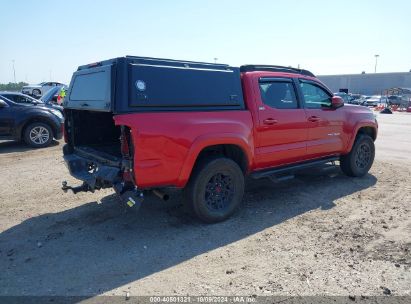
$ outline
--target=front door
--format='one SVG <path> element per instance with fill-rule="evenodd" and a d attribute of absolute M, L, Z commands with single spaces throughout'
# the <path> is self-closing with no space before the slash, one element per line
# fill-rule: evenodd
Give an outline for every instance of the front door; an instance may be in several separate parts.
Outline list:
<path fill-rule="evenodd" d="M 6 105 L 1 106 L 0 104 L 0 136 L 4 136 L 4 137 L 12 135 L 12 129 L 14 122 L 14 116 L 11 107 L 6 103 L 5 102 Z"/>
<path fill-rule="evenodd" d="M 258 168 L 271 167 L 295 162 L 303 160 L 306 155 L 307 123 L 305 111 L 299 103 L 296 96 L 296 88 L 292 78 L 263 78 L 259 80 L 259 91 L 260 99 L 256 101 L 258 108 L 258 125 L 256 129 L 257 137 L 256 163 Z"/>
<path fill-rule="evenodd" d="M 299 83 L 304 101 L 309 129 L 308 128 L 307 156 L 310 158 L 317 158 L 337 153 L 343 150 L 343 130 L 344 114 L 341 110 L 332 108 L 331 105 L 332 94 L 323 88 L 320 84 L 313 81 L 301 80 L 300 78 Z"/>

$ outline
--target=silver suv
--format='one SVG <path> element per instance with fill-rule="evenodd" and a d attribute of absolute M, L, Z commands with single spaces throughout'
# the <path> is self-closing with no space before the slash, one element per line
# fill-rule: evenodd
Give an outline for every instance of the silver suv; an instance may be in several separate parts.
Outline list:
<path fill-rule="evenodd" d="M 42 82 L 42 83 L 35 85 L 28 85 L 23 87 L 21 92 L 24 94 L 30 95 L 35 97 L 38 98 L 42 96 L 48 91 L 53 88 L 58 86 L 62 86 L 67 87 L 65 84 L 57 82 Z"/>

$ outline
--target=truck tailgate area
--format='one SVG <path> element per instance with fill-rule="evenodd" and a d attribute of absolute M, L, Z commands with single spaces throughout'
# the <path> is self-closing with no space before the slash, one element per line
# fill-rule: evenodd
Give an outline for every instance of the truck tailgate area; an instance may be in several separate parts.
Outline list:
<path fill-rule="evenodd" d="M 69 141 L 74 148 L 78 151 L 82 151 L 88 154 L 93 154 L 97 157 L 115 160 L 121 157 L 121 144 L 119 139 L 121 132 L 120 127 L 115 126 L 112 112 L 102 112 L 82 110 L 71 110 L 66 110 L 67 122 L 69 124 L 68 133 Z"/>

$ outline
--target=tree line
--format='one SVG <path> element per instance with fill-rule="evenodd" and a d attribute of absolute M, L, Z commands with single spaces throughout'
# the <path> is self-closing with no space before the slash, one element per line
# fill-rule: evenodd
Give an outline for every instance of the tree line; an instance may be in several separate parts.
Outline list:
<path fill-rule="evenodd" d="M 27 85 L 29 84 L 25 82 L 13 83 L 9 82 L 8 84 L 1 84 L 0 82 L 0 91 L 21 91 L 22 87 Z"/>

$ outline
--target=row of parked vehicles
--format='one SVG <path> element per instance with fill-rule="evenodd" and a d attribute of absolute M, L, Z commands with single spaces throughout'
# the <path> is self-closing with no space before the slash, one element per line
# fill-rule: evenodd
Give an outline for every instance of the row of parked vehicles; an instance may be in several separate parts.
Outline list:
<path fill-rule="evenodd" d="M 54 138 L 59 140 L 62 136 L 64 123 L 63 108 L 58 102 L 67 87 L 63 84 L 57 83 L 43 83 L 38 85 L 23 87 L 22 92 L 14 92 L 0 91 L 0 140 L 12 140 L 23 141 L 30 146 L 37 148 L 45 147 L 51 144 Z M 49 84 L 57 84 L 55 85 L 47 85 Z"/>
<path fill-rule="evenodd" d="M 376 107 L 381 104 L 388 106 L 400 106 L 408 102 L 402 96 L 394 95 L 382 96 L 384 95 L 374 95 L 370 96 L 358 94 L 348 94 L 343 92 L 334 93 L 335 96 L 339 96 L 343 99 L 345 103 L 360 105 L 370 107 Z"/>

